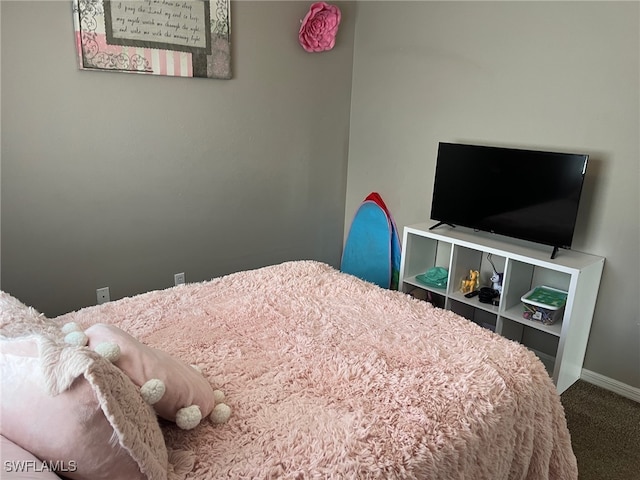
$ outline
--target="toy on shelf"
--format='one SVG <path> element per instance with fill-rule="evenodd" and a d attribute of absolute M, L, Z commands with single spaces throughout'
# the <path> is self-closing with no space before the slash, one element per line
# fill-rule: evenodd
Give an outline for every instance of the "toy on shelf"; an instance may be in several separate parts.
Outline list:
<path fill-rule="evenodd" d="M 461 292 L 465 294 L 479 289 L 479 272 L 476 270 L 470 270 L 468 277 L 462 280 L 461 285 L 461 289 L 460 287 Z"/>
<path fill-rule="evenodd" d="M 501 296 L 502 292 L 502 287 L 504 274 L 498 272 L 492 260 L 492 253 L 487 254 L 487 259 L 491 265 L 494 273 L 490 278 L 490 280 L 492 283 L 492 288 L 497 291 Z"/>
<path fill-rule="evenodd" d="M 502 292 L 503 273 L 499 273 L 495 272 L 494 273 L 489 280 L 492 282 L 492 288 L 497 291 L 500 295 Z"/>

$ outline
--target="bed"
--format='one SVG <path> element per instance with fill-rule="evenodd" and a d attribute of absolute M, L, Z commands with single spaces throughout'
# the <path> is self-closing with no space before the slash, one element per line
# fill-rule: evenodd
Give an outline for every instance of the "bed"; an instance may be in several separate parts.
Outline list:
<path fill-rule="evenodd" d="M 3 359 L 3 439 L 38 457 L 48 471 L 72 478 L 135 478 L 121 470 L 126 463 L 142 479 L 305 479 L 309 478 L 364 479 L 578 479 L 576 462 L 559 396 L 542 363 L 527 349 L 461 317 L 400 292 L 383 289 L 316 261 L 294 261 L 138 295 L 48 319 L 5 293 L 1 298 Z M 212 387 L 223 392 L 232 415 L 225 423 L 213 423 L 206 417 L 194 428 L 183 430 L 170 420 L 156 417 L 135 399 L 138 385 L 87 346 L 65 346 L 61 340 L 65 326 L 76 324 L 88 332 L 97 325 L 118 328 L 145 346 L 195 368 Z M 38 360 L 46 345 L 62 361 L 64 355 L 81 355 L 81 366 L 52 380 L 37 378 L 19 391 L 10 381 L 24 374 L 15 364 Z M 84 415 L 55 425 L 55 412 L 77 412 L 73 398 L 56 407 L 46 404 L 86 385 Z M 28 395 L 44 381 L 49 390 L 38 405 L 29 405 L 30 420 L 7 420 L 20 417 L 14 411 L 27 406 L 8 400 Z M 73 441 L 41 440 L 51 430 L 54 440 L 70 424 L 79 424 L 70 435 L 77 444 L 61 450 L 46 446 Z M 35 420 L 48 424 L 23 435 Z M 104 377 L 113 377 L 115 386 L 101 386 Z M 86 407 L 95 398 L 99 407 Z"/>

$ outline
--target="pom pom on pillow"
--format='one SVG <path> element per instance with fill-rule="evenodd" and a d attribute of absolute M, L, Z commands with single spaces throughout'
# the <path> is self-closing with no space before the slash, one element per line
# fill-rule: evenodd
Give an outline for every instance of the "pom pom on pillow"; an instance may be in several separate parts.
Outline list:
<path fill-rule="evenodd" d="M 223 403 L 225 400 L 225 394 L 220 390 L 216 389 L 213 393 L 214 396 L 214 400 L 216 404 Z"/>
<path fill-rule="evenodd" d="M 175 421 L 177 426 L 182 429 L 187 430 L 195 428 L 201 422 L 202 416 L 200 409 L 197 405 L 192 405 L 187 407 L 179 409 L 176 414 L 176 418 Z"/>
<path fill-rule="evenodd" d="M 83 332 L 79 331 L 72 331 L 65 336 L 64 339 L 65 342 L 71 345 L 78 346 L 82 347 L 88 345 L 88 338 Z"/>
<path fill-rule="evenodd" d="M 64 324 L 61 328 L 62 333 L 65 334 L 65 335 L 69 333 L 78 331 L 82 331 L 82 328 L 75 322 L 71 322 Z"/>
<path fill-rule="evenodd" d="M 102 342 L 95 346 L 94 351 L 106 359 L 113 363 L 119 359 L 121 352 L 119 347 L 117 344 L 109 342 Z"/>
<path fill-rule="evenodd" d="M 218 403 L 214 408 L 212 412 L 209 417 L 211 421 L 215 424 L 221 424 L 227 422 L 231 415 L 231 408 L 227 405 L 223 403 Z"/>
<path fill-rule="evenodd" d="M 143 384 L 140 389 L 140 392 L 145 402 L 150 405 L 154 405 L 160 401 L 166 392 L 166 388 L 165 383 L 158 379 L 151 379 Z"/>

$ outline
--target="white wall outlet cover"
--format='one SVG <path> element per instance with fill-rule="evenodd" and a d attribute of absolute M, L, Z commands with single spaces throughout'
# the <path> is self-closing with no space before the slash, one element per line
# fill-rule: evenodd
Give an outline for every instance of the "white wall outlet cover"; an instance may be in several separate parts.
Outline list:
<path fill-rule="evenodd" d="M 104 288 L 99 288 L 96 290 L 97 298 L 97 302 L 98 304 L 102 304 L 110 301 L 110 296 L 109 287 L 102 287 Z"/>

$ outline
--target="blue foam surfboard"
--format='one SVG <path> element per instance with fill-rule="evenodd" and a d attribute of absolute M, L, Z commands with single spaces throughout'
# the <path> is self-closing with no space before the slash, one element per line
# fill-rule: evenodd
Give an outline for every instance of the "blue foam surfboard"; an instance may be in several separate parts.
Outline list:
<path fill-rule="evenodd" d="M 358 209 L 352 221 L 343 252 L 341 264 L 341 271 L 378 285 L 384 288 L 389 288 L 392 276 L 392 254 L 391 250 L 392 238 L 392 225 L 384 209 L 374 201 L 365 200 Z"/>
<path fill-rule="evenodd" d="M 364 200 L 371 200 L 377 203 L 385 212 L 390 222 L 392 230 L 391 241 L 391 251 L 392 273 L 390 287 L 391 290 L 399 290 L 399 277 L 401 258 L 401 243 L 399 234 L 394 219 L 382 198 L 377 192 L 371 192 Z"/>

